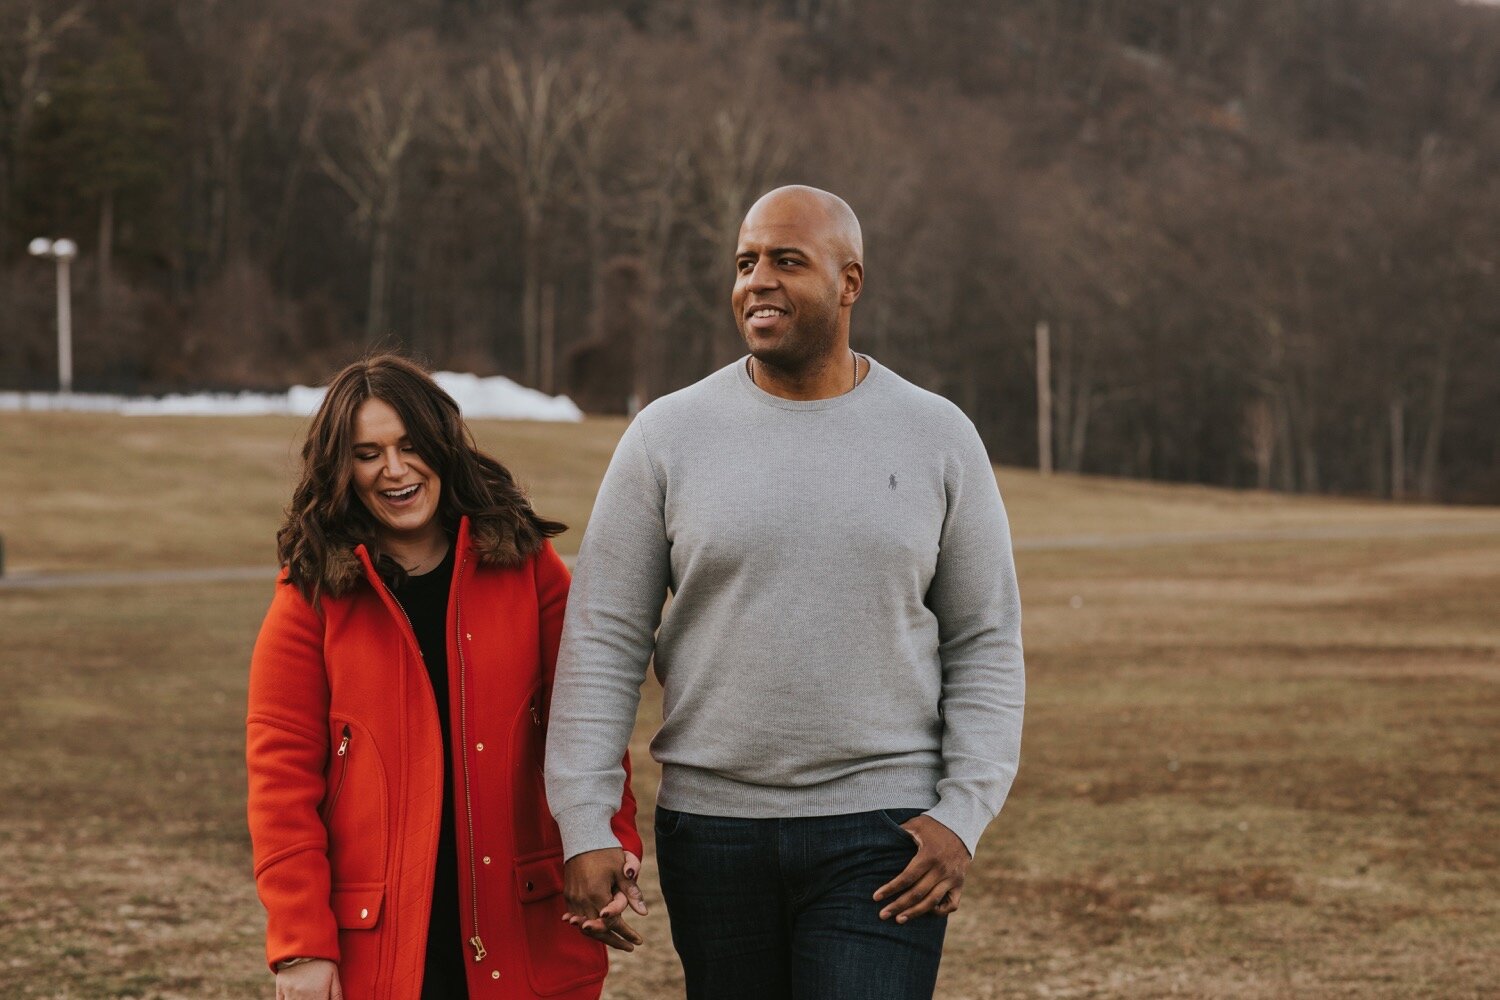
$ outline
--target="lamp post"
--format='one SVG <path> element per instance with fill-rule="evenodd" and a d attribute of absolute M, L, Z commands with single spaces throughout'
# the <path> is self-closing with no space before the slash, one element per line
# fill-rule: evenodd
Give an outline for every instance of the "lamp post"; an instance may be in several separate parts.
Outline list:
<path fill-rule="evenodd" d="M 54 258 L 57 265 L 57 319 L 59 388 L 62 393 L 69 393 L 72 389 L 72 360 L 70 264 L 79 251 L 73 240 L 38 238 L 30 242 L 28 250 L 34 256 Z"/>

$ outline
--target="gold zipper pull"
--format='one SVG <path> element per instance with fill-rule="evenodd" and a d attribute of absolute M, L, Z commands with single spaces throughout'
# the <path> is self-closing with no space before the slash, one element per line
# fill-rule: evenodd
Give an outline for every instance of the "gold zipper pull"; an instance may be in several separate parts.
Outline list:
<path fill-rule="evenodd" d="M 486 957 L 487 952 L 483 945 L 480 937 L 477 934 L 469 939 L 469 944 L 475 949 L 475 955 L 474 959 L 476 962 L 481 961 Z"/>
<path fill-rule="evenodd" d="M 343 729 L 343 736 L 335 755 L 339 757 L 344 757 L 347 752 L 351 737 L 351 728 L 346 724 Z"/>

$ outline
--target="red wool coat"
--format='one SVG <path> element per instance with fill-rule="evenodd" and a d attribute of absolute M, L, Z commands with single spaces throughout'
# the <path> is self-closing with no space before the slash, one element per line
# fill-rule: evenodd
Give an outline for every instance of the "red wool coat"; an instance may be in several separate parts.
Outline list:
<path fill-rule="evenodd" d="M 409 622 L 360 547 L 367 582 L 336 598 L 323 597 L 320 614 L 282 578 L 252 654 L 247 727 L 248 809 L 258 893 L 268 913 L 267 958 L 272 964 L 295 955 L 336 960 L 348 1000 L 418 1000 L 421 985 L 443 791 L 441 731 L 429 680 Z M 542 777 L 545 724 L 570 574 L 549 544 L 518 569 L 479 566 L 465 520 L 456 539 L 458 558 L 448 612 L 448 650 L 461 911 L 472 1000 L 594 1000 L 608 967 L 604 947 L 563 922 L 561 837 L 546 805 Z M 627 760 L 627 778 L 613 829 L 627 850 L 641 854 Z"/>

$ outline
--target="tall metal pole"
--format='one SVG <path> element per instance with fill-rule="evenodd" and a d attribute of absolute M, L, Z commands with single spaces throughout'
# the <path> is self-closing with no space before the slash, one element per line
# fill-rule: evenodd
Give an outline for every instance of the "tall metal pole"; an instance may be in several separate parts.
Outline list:
<path fill-rule="evenodd" d="M 61 393 L 71 393 L 73 381 L 70 279 L 70 257 L 59 255 L 57 259 L 57 307 L 59 384 Z"/>
<path fill-rule="evenodd" d="M 1036 331 L 1036 367 L 1037 389 L 1039 468 L 1041 475 L 1050 475 L 1053 470 L 1052 427 L 1052 405 L 1050 375 L 1050 334 L 1048 322 L 1037 322 Z"/>
<path fill-rule="evenodd" d="M 28 252 L 33 256 L 53 258 L 56 262 L 57 278 L 58 379 L 60 393 L 71 393 L 73 384 L 70 273 L 71 260 L 78 255 L 78 245 L 69 239 L 53 239 L 39 237 L 29 241 Z"/>

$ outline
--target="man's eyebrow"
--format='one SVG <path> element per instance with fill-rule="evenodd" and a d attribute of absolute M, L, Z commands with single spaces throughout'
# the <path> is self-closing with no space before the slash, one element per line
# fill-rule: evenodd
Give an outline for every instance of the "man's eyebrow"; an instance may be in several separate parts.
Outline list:
<path fill-rule="evenodd" d="M 763 253 L 768 256 L 796 255 L 806 257 L 808 252 L 799 247 L 788 246 L 784 247 L 775 247 L 763 251 L 755 249 L 745 249 L 738 252 L 737 257 L 757 256 Z"/>

